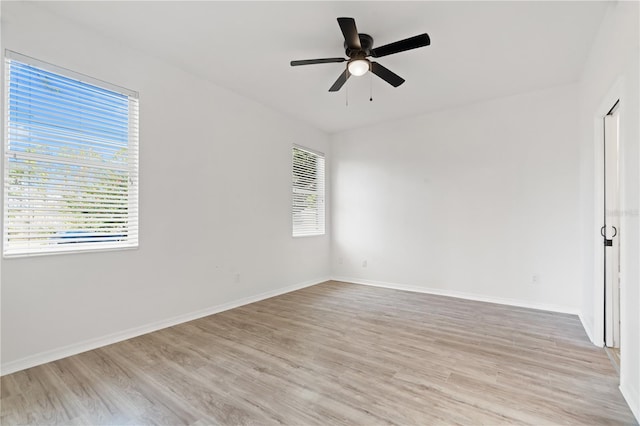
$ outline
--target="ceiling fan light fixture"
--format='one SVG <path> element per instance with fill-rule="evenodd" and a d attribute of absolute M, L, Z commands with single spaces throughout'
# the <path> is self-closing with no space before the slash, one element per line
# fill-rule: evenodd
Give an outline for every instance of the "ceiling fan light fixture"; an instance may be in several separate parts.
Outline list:
<path fill-rule="evenodd" d="M 374 48 L 374 40 L 370 35 L 358 32 L 354 19 L 347 17 L 338 17 L 337 21 L 344 38 L 345 55 L 349 58 L 340 57 L 298 60 L 290 61 L 290 66 L 337 63 L 347 62 L 347 67 L 343 70 L 330 88 L 328 92 L 336 92 L 340 90 L 351 76 L 362 76 L 370 72 L 394 87 L 398 87 L 406 81 L 404 79 L 377 62 L 368 60 L 367 57 L 378 58 L 430 45 L 430 39 L 427 33 L 421 34 Z"/>
<path fill-rule="evenodd" d="M 365 74 L 369 71 L 370 67 L 370 62 L 365 59 L 357 59 L 349 62 L 348 67 L 350 73 L 355 76 L 361 76 Z"/>

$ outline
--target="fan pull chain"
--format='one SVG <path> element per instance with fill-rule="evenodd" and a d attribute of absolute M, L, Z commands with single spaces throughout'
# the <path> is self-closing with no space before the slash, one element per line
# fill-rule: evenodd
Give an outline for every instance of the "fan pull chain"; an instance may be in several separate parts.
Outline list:
<path fill-rule="evenodd" d="M 370 79 L 370 99 L 369 99 L 371 103 L 373 101 L 372 94 L 372 81 L 373 81 L 372 77 L 372 73 L 370 72 L 369 71 Z"/>
<path fill-rule="evenodd" d="M 348 97 L 349 91 L 348 87 L 349 87 L 348 81 L 347 79 L 345 86 L 346 100 L 345 105 L 347 108 L 349 104 L 348 101 Z M 345 77 L 347 74 L 347 69 L 345 69 Z"/>

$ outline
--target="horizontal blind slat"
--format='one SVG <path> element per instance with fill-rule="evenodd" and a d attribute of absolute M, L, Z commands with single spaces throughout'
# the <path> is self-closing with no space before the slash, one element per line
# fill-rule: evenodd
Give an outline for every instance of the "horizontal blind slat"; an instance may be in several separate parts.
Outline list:
<path fill-rule="evenodd" d="M 80 92 L 86 96 L 92 95 L 99 96 L 103 101 L 118 102 L 128 95 L 118 93 L 110 89 L 100 88 L 95 85 L 83 82 L 71 77 L 64 76 L 58 73 L 45 70 L 42 68 L 22 63 L 18 61 L 9 60 L 11 71 L 18 78 L 27 76 L 30 78 L 40 79 L 47 78 L 61 86 L 76 90 L 80 89 Z"/>
<path fill-rule="evenodd" d="M 44 90 L 40 88 L 32 86 L 27 87 L 18 80 L 14 79 L 9 85 L 9 89 L 21 98 L 29 96 L 35 97 L 39 100 L 44 101 L 53 97 L 64 100 L 70 105 L 78 106 L 82 105 L 95 112 L 102 114 L 106 112 L 111 112 L 118 115 L 128 115 L 128 108 L 125 102 L 125 98 L 120 98 L 111 102 L 105 102 L 104 97 L 93 97 L 87 98 L 77 93 L 71 97 L 63 92 L 58 91 Z"/>
<path fill-rule="evenodd" d="M 128 111 L 118 109 L 108 110 L 100 109 L 100 105 L 92 102 L 79 102 L 71 98 L 65 98 L 59 95 L 54 95 L 36 90 L 23 91 L 18 88 L 11 87 L 9 108 L 16 111 L 24 110 L 32 113 L 37 111 L 63 113 L 72 117 L 80 116 L 86 119 L 120 128 L 128 121 Z M 65 106 L 60 105 L 61 100 L 65 102 Z"/>
<path fill-rule="evenodd" d="M 31 122 L 29 125 L 29 134 L 25 133 L 24 127 L 9 127 L 10 135 L 19 136 L 25 139 L 33 138 L 36 139 L 45 135 L 45 140 L 49 140 L 53 142 L 58 141 L 62 142 L 67 141 L 82 143 L 83 142 L 89 145 L 103 145 L 107 147 L 112 147 L 112 149 L 121 149 L 127 147 L 127 141 L 101 137 L 95 135 L 90 137 L 88 135 L 59 128 L 55 128 L 48 126 L 44 126 Z M 130 128 L 137 131 L 137 127 L 131 125 Z M 128 141 L 130 149 L 131 141 Z"/>

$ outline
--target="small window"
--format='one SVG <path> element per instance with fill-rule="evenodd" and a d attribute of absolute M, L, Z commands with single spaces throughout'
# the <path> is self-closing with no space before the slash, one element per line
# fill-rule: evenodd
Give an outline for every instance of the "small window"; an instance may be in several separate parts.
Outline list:
<path fill-rule="evenodd" d="M 5 111 L 3 253 L 5 257 L 13 256 L 102 249 L 138 247 L 138 97 L 136 93 L 11 52 L 5 51 Z"/>
<path fill-rule="evenodd" d="M 292 235 L 295 237 L 321 235 L 325 235 L 325 159 L 323 154 L 314 152 L 304 148 L 294 146 L 292 152 L 293 165 L 292 182 Z"/>

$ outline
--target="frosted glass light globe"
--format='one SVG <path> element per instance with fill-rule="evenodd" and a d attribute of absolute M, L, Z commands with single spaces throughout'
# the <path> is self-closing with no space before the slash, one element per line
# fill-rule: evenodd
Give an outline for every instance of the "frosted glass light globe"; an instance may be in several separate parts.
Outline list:
<path fill-rule="evenodd" d="M 359 59 L 351 61 L 348 65 L 348 69 L 351 74 L 355 76 L 361 76 L 365 74 L 369 69 L 369 61 L 365 59 Z"/>

